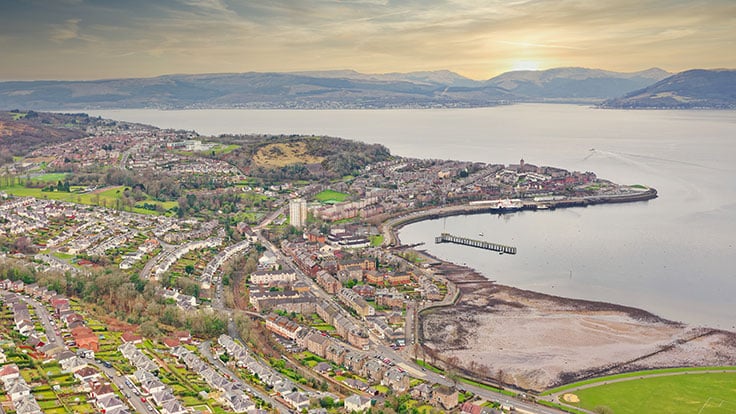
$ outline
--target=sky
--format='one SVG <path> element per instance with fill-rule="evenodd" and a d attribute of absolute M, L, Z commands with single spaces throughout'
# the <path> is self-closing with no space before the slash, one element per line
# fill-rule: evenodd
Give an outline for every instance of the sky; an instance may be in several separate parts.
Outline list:
<path fill-rule="evenodd" d="M 77 80 L 157 76 L 176 73 L 273 72 L 351 69 L 366 73 L 450 70 L 475 80 L 487 79 L 507 71 L 576 66 L 630 72 L 656 67 L 674 72 L 695 68 L 736 68 L 736 0 L 302 0 L 0 0 L 0 80 Z"/>

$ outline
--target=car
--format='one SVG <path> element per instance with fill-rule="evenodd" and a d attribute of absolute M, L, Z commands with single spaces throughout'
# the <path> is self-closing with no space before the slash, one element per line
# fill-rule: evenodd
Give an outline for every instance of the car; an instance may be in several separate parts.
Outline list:
<path fill-rule="evenodd" d="M 140 397 L 141 402 L 145 403 L 147 401 L 145 397 Z"/>
<path fill-rule="evenodd" d="M 106 361 L 103 361 L 101 362 L 104 367 L 108 368 L 112 368 L 112 364 L 110 362 Z"/>

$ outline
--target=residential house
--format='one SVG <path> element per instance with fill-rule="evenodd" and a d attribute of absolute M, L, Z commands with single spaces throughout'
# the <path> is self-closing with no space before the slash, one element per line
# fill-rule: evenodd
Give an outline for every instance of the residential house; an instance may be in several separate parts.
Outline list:
<path fill-rule="evenodd" d="M 29 395 L 13 401 L 13 406 L 15 410 L 16 414 L 42 414 L 43 412 L 35 399 L 32 395 Z"/>
<path fill-rule="evenodd" d="M 91 367 L 84 367 L 74 372 L 74 377 L 78 379 L 80 382 L 84 382 L 93 381 L 100 378 L 101 374 L 95 369 Z"/>
<path fill-rule="evenodd" d="M 410 382 L 410 376 L 399 367 L 391 367 L 385 372 L 381 382 L 383 385 L 388 386 L 392 389 L 397 392 L 402 393 L 406 392 L 409 388 Z"/>
<path fill-rule="evenodd" d="M 458 390 L 453 387 L 449 387 L 444 385 L 441 385 L 434 389 L 433 390 L 432 397 L 432 401 L 436 406 L 440 406 L 446 410 L 450 410 L 454 408 L 458 405 L 459 395 Z"/>
<path fill-rule="evenodd" d="M 15 364 L 9 364 L 4 366 L 0 370 L 0 379 L 4 384 L 8 384 L 9 382 L 14 380 L 20 377 L 20 372 L 18 366 Z"/>
<path fill-rule="evenodd" d="M 166 385 L 162 383 L 159 379 L 151 374 L 151 377 L 145 377 L 139 380 L 140 384 L 140 388 L 144 393 L 148 394 L 152 394 L 156 392 L 164 391 L 166 389 Z"/>
<path fill-rule="evenodd" d="M 367 410 L 371 408 L 371 399 L 362 396 L 357 394 L 354 394 L 344 399 L 344 406 L 347 412 L 362 412 Z"/>
<path fill-rule="evenodd" d="M 302 327 L 286 318 L 273 314 L 266 316 L 266 328 L 279 335 L 286 338 L 290 339 L 295 340 L 299 331 Z"/>
<path fill-rule="evenodd" d="M 346 354 L 344 360 L 343 364 L 351 371 L 356 372 L 360 372 L 364 364 L 369 358 L 366 354 L 358 352 L 351 351 Z"/>
<path fill-rule="evenodd" d="M 361 372 L 362 376 L 372 381 L 379 381 L 382 379 L 384 372 L 388 369 L 387 365 L 378 359 L 374 358 L 370 358 L 364 365 Z"/>
<path fill-rule="evenodd" d="M 126 331 L 121 337 L 122 342 L 124 343 L 129 342 L 133 344 L 137 344 L 142 343 L 142 336 L 135 334 L 134 333 L 130 331 Z"/>
<path fill-rule="evenodd" d="M 235 413 L 240 413 L 249 412 L 255 408 L 255 403 L 251 400 L 246 395 L 241 392 L 230 392 L 225 395 L 224 398 L 228 404 Z"/>
<path fill-rule="evenodd" d="M 95 404 L 102 412 L 106 413 L 117 409 L 124 408 L 125 404 L 115 395 L 105 395 L 101 397 L 98 397 Z"/>
<path fill-rule="evenodd" d="M 60 361 L 60 364 L 63 370 L 70 372 L 75 372 L 79 370 L 88 366 L 88 362 L 84 359 L 77 357 L 75 354 L 73 358 L 68 358 L 63 361 Z"/>
<path fill-rule="evenodd" d="M 157 405 L 162 406 L 164 402 L 170 401 L 175 399 L 174 395 L 167 389 L 166 389 L 152 393 L 151 397 L 155 402 Z"/>
<path fill-rule="evenodd" d="M 317 365 L 312 368 L 314 371 L 320 374 L 326 374 L 332 370 L 332 367 L 329 363 L 325 362 L 319 362 Z"/>
<path fill-rule="evenodd" d="M 114 390 L 110 384 L 105 384 L 99 383 L 92 386 L 90 393 L 90 398 L 98 400 L 107 397 L 114 396 Z"/>
<path fill-rule="evenodd" d="M 392 272 L 385 275 L 385 282 L 391 286 L 395 286 L 406 285 L 411 283 L 411 278 L 410 274 L 406 273 L 394 273 Z"/>
<path fill-rule="evenodd" d="M 329 294 L 335 294 L 342 288 L 342 284 L 334 277 L 326 271 L 322 270 L 317 273 L 316 278 L 317 283 Z"/>
<path fill-rule="evenodd" d="M 338 296 L 341 301 L 354 310 L 361 316 L 363 317 L 375 315 L 375 309 L 362 297 L 351 289 L 343 288 L 339 291 Z"/>
<path fill-rule="evenodd" d="M 422 383 L 411 389 L 410 394 L 412 398 L 420 401 L 424 401 L 429 402 L 432 397 L 432 387 L 427 383 Z"/>
<path fill-rule="evenodd" d="M 325 350 L 328 345 L 330 341 L 329 338 L 319 333 L 315 332 L 308 336 L 305 341 L 307 350 L 321 357 L 325 357 Z"/>
<path fill-rule="evenodd" d="M 174 400 L 165 401 L 161 406 L 160 412 L 163 414 L 185 414 L 189 411 L 178 401 L 174 399 Z"/>
<path fill-rule="evenodd" d="M 344 361 L 344 357 L 347 351 L 344 347 L 335 342 L 330 343 L 325 349 L 325 358 L 339 365 L 342 365 Z"/>
<path fill-rule="evenodd" d="M 302 393 L 298 392 L 291 392 L 282 396 L 285 402 L 293 408 L 299 411 L 308 408 L 310 403 L 309 398 Z"/>
<path fill-rule="evenodd" d="M 6 392 L 10 399 L 14 401 L 22 398 L 31 394 L 31 388 L 22 378 L 18 378 L 5 385 Z"/>

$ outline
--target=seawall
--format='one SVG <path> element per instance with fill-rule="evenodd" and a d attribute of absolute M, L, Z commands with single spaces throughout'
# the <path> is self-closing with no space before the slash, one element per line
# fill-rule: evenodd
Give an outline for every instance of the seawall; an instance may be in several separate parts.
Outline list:
<path fill-rule="evenodd" d="M 511 212 L 491 205 L 477 205 L 463 204 L 418 210 L 405 214 L 387 219 L 381 225 L 384 238 L 384 246 L 395 246 L 400 243 L 396 231 L 402 227 L 417 222 L 451 216 L 481 214 L 505 214 Z M 624 203 L 647 201 L 658 197 L 657 190 L 653 188 L 649 188 L 640 192 L 617 195 L 605 195 L 581 197 L 541 202 L 531 201 L 524 201 L 522 207 L 516 211 L 534 211 L 544 209 L 554 210 L 558 208 L 585 207 L 594 205 Z"/>

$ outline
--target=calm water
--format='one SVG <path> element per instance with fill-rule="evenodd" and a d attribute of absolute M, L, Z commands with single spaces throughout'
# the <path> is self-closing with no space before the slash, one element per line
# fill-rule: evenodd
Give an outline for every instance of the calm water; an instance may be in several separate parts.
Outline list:
<path fill-rule="evenodd" d="M 174 128 L 192 129 L 204 134 L 239 133 L 291 133 L 332 135 L 386 145 L 394 154 L 426 158 L 445 158 L 509 164 L 523 158 L 530 163 L 596 172 L 599 176 L 619 183 L 651 185 L 659 190 L 660 198 L 649 202 L 498 216 L 482 215 L 416 223 L 400 231 L 403 243 L 425 242 L 428 251 L 442 258 L 472 266 L 494 280 L 506 284 L 564 296 L 613 302 L 639 307 L 671 319 L 730 329 L 736 324 L 736 111 L 611 111 L 564 105 L 518 105 L 498 108 L 443 110 L 296 111 L 288 110 L 207 110 L 179 111 L 129 110 L 93 111 L 89 114 Z M 460 235 L 486 239 L 517 246 L 520 252 L 514 256 L 497 254 L 454 245 L 433 245 L 433 237 L 444 229 Z"/>

